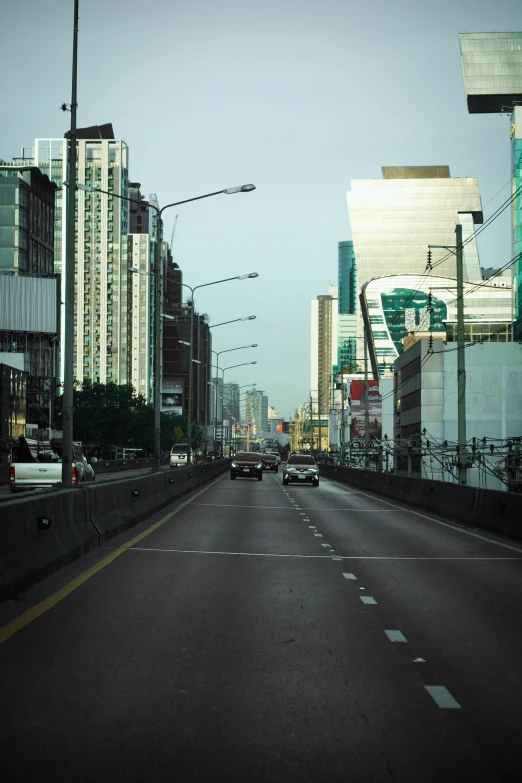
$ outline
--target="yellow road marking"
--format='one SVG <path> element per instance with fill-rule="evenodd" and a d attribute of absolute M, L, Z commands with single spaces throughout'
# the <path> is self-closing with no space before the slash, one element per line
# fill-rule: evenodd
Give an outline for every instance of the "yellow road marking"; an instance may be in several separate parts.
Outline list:
<path fill-rule="evenodd" d="M 150 527 L 113 551 L 94 566 L 88 569 L 63 587 L 44 600 L 28 610 L 4 626 L 0 628 L 0 645 L 33 621 L 44 614 L 73 592 L 92 577 L 106 567 L 127 550 L 159 528 L 180 511 L 224 477 L 220 476 L 216 479 Z"/>

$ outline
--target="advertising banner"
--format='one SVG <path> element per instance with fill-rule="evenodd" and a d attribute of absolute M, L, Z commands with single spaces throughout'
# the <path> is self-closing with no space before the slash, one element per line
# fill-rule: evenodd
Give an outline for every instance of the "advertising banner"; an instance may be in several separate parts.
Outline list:
<path fill-rule="evenodd" d="M 168 414 L 181 415 L 183 412 L 183 395 L 181 386 L 177 385 L 166 385 L 164 384 L 162 388 L 161 411 Z"/>
<path fill-rule="evenodd" d="M 351 385 L 351 420 L 350 435 L 351 439 L 364 438 L 365 432 L 365 382 L 358 380 L 352 380 Z M 379 380 L 368 380 L 369 433 L 370 438 L 382 439 L 382 399 L 379 384 Z"/>

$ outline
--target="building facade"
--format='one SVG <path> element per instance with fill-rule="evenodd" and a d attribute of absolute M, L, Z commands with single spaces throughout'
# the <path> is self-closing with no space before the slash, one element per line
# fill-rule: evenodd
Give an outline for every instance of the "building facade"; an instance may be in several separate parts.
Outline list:
<path fill-rule="evenodd" d="M 262 390 L 254 389 L 246 392 L 245 396 L 246 404 L 246 422 L 251 429 L 251 433 L 255 436 L 263 432 L 269 432 L 268 419 L 268 398 Z"/>
<path fill-rule="evenodd" d="M 482 282 L 482 277 L 476 242 L 474 238 L 475 226 L 483 221 L 481 203 L 477 180 L 473 178 L 451 178 L 449 166 L 433 166 L 407 167 L 382 167 L 383 180 L 352 180 L 347 200 L 355 257 L 357 261 L 357 294 L 361 291 L 363 284 L 373 279 L 393 274 L 417 275 L 420 283 L 427 274 L 428 245 L 455 246 L 455 228 L 458 221 L 463 226 L 464 254 L 464 279 L 471 282 Z M 431 252 L 431 264 L 440 276 L 456 277 L 455 255 L 440 247 Z M 356 326 L 358 339 L 363 337 L 363 327 L 359 301 L 356 307 Z M 357 362 L 362 363 L 363 339 L 357 341 Z"/>
<path fill-rule="evenodd" d="M 396 470 L 418 476 L 453 481 L 457 480 L 458 403 L 457 352 L 452 345 L 437 341 L 433 353 L 428 339 L 419 339 L 394 362 L 394 389 Z M 469 453 L 468 484 L 499 489 L 506 489 L 506 481 L 502 481 L 502 455 L 513 440 L 522 437 L 522 344 L 512 343 L 501 344 L 482 343 L 471 346 L 465 349 L 466 377 L 466 435 Z M 408 450 L 411 454 L 408 467 Z"/>
<path fill-rule="evenodd" d="M 368 327 L 368 349 L 373 378 L 392 376 L 394 359 L 403 351 L 405 338 L 418 334 L 435 336 L 451 342 L 456 341 L 457 306 L 456 278 L 439 276 L 434 272 L 420 280 L 417 275 L 393 275 L 375 279 L 363 286 L 361 300 L 362 316 Z M 485 341 L 502 342 L 511 341 L 512 304 L 511 277 L 499 277 L 480 283 L 464 283 L 464 308 L 465 342 Z"/>
<path fill-rule="evenodd" d="M 510 129 L 511 149 L 512 203 L 513 291 L 514 297 L 515 339 L 522 340 L 522 69 L 522 32 L 486 32 L 460 34 L 460 45 L 463 75 L 468 109 L 469 113 L 503 113 L 511 117 Z"/>
<path fill-rule="evenodd" d="M 329 412 L 331 408 L 333 373 L 338 360 L 338 322 L 337 287 L 329 286 L 329 295 L 319 295 L 311 304 L 311 356 L 310 399 L 314 417 L 318 422 L 318 427 L 321 433 L 319 450 L 324 445 L 327 449 Z"/>
<path fill-rule="evenodd" d="M 53 426 L 53 404 L 57 389 L 59 279 L 55 276 L 53 259 L 54 209 L 55 187 L 47 176 L 34 167 L 16 164 L 0 164 L 0 351 L 6 355 L 6 364 L 17 363 L 26 373 L 24 400 L 28 402 L 24 415 L 28 422 L 41 429 Z"/>
<path fill-rule="evenodd" d="M 78 129 L 77 154 L 77 183 L 86 187 L 77 189 L 75 205 L 77 225 L 75 271 L 75 306 L 74 377 L 80 381 L 87 379 L 101 382 L 132 383 L 132 364 L 129 360 L 129 328 L 128 308 L 130 277 L 128 270 L 128 239 L 130 215 L 128 181 L 128 147 L 124 141 L 115 139 L 112 125 Z M 57 199 L 55 214 L 55 271 L 61 275 L 61 302 L 65 302 L 65 251 L 67 242 L 65 212 L 67 189 L 66 185 L 68 152 L 66 139 L 36 139 L 29 159 L 49 176 L 62 191 L 62 196 Z M 60 343 L 64 340 L 64 320 L 62 316 Z M 60 358 L 60 379 L 63 380 L 63 362 Z M 23 148 L 23 159 L 27 161 L 27 148 Z M 97 187 L 107 193 L 96 192 Z"/>

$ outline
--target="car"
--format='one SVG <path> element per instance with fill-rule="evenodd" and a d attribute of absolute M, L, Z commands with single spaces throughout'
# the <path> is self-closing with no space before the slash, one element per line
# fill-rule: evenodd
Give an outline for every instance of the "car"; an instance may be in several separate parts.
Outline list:
<path fill-rule="evenodd" d="M 188 466 L 188 448 L 187 444 L 174 444 L 171 449 L 169 465 L 171 468 Z M 191 455 L 191 463 L 195 464 L 196 460 L 193 452 Z"/>
<path fill-rule="evenodd" d="M 287 485 L 294 482 L 299 483 L 304 483 L 309 482 L 315 487 L 319 486 L 319 470 L 314 458 L 310 455 L 297 453 L 289 456 L 283 471 L 283 484 Z"/>
<path fill-rule="evenodd" d="M 271 453 L 266 453 L 262 455 L 263 467 L 264 470 L 269 470 L 277 473 L 279 464 L 278 459 L 276 455 Z"/>
<path fill-rule="evenodd" d="M 238 452 L 231 460 L 231 480 L 235 480 L 238 476 L 256 478 L 261 482 L 263 474 L 263 468 L 262 455 L 256 452 Z"/>
<path fill-rule="evenodd" d="M 279 453 L 277 452 L 267 452 L 264 454 L 268 455 L 272 455 L 276 458 L 278 466 L 281 462 L 281 458 Z"/>

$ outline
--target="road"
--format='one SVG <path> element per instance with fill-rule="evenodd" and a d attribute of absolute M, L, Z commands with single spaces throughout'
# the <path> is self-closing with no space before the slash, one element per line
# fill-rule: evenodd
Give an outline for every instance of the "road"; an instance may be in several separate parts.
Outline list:
<path fill-rule="evenodd" d="M 521 697 L 522 689 L 522 547 L 459 528 L 388 501 L 323 480 L 319 488 L 281 485 L 281 473 L 265 475 L 262 481 L 222 477 L 179 502 L 31 591 L 22 603 L 0 606 L 0 662 L 3 727 L 0 735 L 3 781 L 25 781 L 44 776 L 54 781 L 238 781 L 339 783 L 349 781 L 519 781 L 522 761 Z M 89 568 L 89 578 L 52 598 L 53 592 Z"/>

